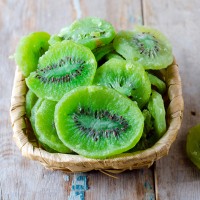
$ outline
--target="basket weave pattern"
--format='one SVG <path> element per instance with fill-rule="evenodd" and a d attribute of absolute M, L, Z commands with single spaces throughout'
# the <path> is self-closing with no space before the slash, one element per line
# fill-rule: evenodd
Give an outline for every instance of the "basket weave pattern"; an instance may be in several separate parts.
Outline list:
<path fill-rule="evenodd" d="M 154 146 L 139 153 L 124 153 L 119 155 L 114 158 L 105 159 L 103 160 L 86 158 L 79 155 L 66 154 L 56 153 L 50 153 L 44 150 L 38 146 L 33 145 L 29 138 L 29 131 L 27 128 L 27 123 L 25 109 L 25 97 L 27 90 L 26 84 L 24 78 L 22 74 L 18 68 L 16 70 L 12 94 L 10 112 L 12 125 L 14 134 L 13 135 L 14 140 L 21 151 L 23 156 L 30 158 L 30 159 L 40 161 L 46 168 L 56 170 L 54 169 L 62 170 L 68 172 L 84 172 L 94 170 L 105 170 L 116 173 L 121 172 L 125 170 L 129 170 L 141 168 L 150 167 L 153 163 L 155 161 L 168 154 L 171 145 L 175 140 L 182 121 L 183 109 L 184 105 L 183 101 L 182 92 L 181 81 L 178 69 L 178 66 L 174 60 L 172 65 L 165 69 L 161 71 L 167 85 L 168 91 L 168 95 L 169 105 L 167 109 L 167 114 L 168 128 L 165 134 Z"/>

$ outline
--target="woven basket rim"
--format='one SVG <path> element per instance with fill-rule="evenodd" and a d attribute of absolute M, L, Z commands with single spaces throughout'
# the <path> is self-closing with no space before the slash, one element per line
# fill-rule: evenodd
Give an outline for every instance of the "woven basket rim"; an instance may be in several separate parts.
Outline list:
<path fill-rule="evenodd" d="M 46 168 L 53 169 L 58 169 L 70 172 L 86 171 L 95 170 L 111 170 L 112 172 L 116 172 L 121 170 L 123 171 L 129 169 L 129 170 L 147 167 L 150 167 L 153 163 L 155 161 L 168 154 L 171 145 L 175 140 L 182 121 L 184 105 L 183 101 L 181 81 L 178 68 L 178 66 L 174 58 L 173 63 L 167 68 L 163 70 L 165 77 L 168 90 L 168 95 L 170 102 L 167 111 L 170 122 L 167 130 L 163 137 L 158 141 L 150 148 L 139 152 L 129 153 L 124 153 L 119 155 L 112 158 L 104 159 L 92 159 L 83 157 L 79 155 L 56 153 L 50 153 L 38 147 L 34 147 L 29 141 L 27 136 L 25 132 L 26 128 L 25 115 L 25 97 L 27 90 L 24 78 L 18 67 L 16 69 L 13 88 L 11 100 L 10 115 L 14 134 L 13 135 L 14 140 L 21 151 L 23 156 L 27 157 L 31 159 L 40 161 Z"/>

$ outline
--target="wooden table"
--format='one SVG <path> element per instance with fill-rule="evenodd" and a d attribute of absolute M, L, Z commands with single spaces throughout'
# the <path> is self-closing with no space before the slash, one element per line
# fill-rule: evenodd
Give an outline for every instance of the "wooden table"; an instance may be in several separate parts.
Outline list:
<path fill-rule="evenodd" d="M 191 163 L 186 156 L 185 150 L 186 136 L 189 128 L 194 125 L 200 122 L 200 61 L 199 57 L 200 47 L 200 1 L 196 0 L 189 1 L 185 0 L 180 1 L 176 0 L 172 1 L 168 0 L 102 0 L 61 0 L 57 1 L 53 0 L 0 0 L 0 7 L 0 99 L 0 194 L 1 200 L 32 200 L 36 199 L 41 200 L 55 200 L 74 199 L 77 193 L 72 190 L 72 186 L 75 185 L 78 178 L 82 178 L 82 183 L 86 183 L 87 187 L 83 187 L 82 191 L 83 199 L 90 200 L 119 200 L 146 199 L 151 200 L 155 199 L 168 200 L 189 200 L 200 199 L 200 172 Z M 65 174 L 59 171 L 48 171 L 42 166 L 38 162 L 29 160 L 21 156 L 21 154 L 12 139 L 12 130 L 9 115 L 9 110 L 11 93 L 15 68 L 15 62 L 7 58 L 14 53 L 16 45 L 21 37 L 26 34 L 33 31 L 46 31 L 52 34 L 57 32 L 64 26 L 66 26 L 76 19 L 84 16 L 97 16 L 109 20 L 118 30 L 123 29 L 132 29 L 135 24 L 141 24 L 150 25 L 159 29 L 167 35 L 173 45 L 173 51 L 179 65 L 183 86 L 183 93 L 185 104 L 184 119 L 177 139 L 170 150 L 169 155 L 159 160 L 149 169 L 145 169 L 130 171 L 115 175 L 116 178 L 109 177 L 100 172 L 95 171 L 83 174 Z"/>

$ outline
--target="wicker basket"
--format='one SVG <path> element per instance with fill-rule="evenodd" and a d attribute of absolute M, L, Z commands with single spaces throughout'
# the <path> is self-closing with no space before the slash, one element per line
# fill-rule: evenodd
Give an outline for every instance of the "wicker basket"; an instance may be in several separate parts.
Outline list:
<path fill-rule="evenodd" d="M 150 167 L 153 163 L 155 161 L 168 154 L 169 149 L 176 137 L 181 124 L 183 112 L 183 101 L 181 83 L 178 67 L 175 61 L 169 67 L 161 71 L 167 85 L 168 91 L 167 100 L 168 98 L 167 115 L 168 127 L 167 131 L 161 139 L 152 147 L 143 151 L 132 153 L 124 153 L 119 155 L 114 158 L 106 159 L 103 160 L 86 158 L 78 155 L 55 153 L 50 153 L 44 150 L 37 145 L 31 135 L 28 122 L 25 113 L 25 97 L 27 89 L 23 75 L 18 68 L 16 70 L 12 95 L 10 113 L 14 135 L 13 136 L 16 143 L 24 156 L 34 160 L 40 161 L 46 168 L 56 170 L 56 169 L 68 172 L 84 172 L 92 170 L 103 170 L 115 173 L 121 172 L 127 170 Z"/>

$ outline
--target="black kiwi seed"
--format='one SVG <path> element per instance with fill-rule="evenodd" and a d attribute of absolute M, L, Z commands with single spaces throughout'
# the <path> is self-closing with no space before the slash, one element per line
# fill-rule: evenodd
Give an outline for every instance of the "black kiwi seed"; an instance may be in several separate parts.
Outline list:
<path fill-rule="evenodd" d="M 107 139 L 108 137 L 108 133 L 107 129 L 104 133 L 104 135 Z"/>
<path fill-rule="evenodd" d="M 118 135 L 116 130 L 113 130 L 113 135 L 116 137 Z"/>
<path fill-rule="evenodd" d="M 46 66 L 45 68 L 39 69 L 36 70 L 36 76 L 34 76 L 44 83 L 52 83 L 69 82 L 73 79 L 80 75 L 81 75 L 82 72 L 84 68 L 85 61 L 78 59 L 76 59 L 72 57 L 64 57 L 66 58 L 62 58 L 57 64 L 53 64 L 50 66 Z M 78 65 L 78 69 L 75 69 L 77 70 L 71 72 L 71 73 L 58 76 L 57 77 L 57 78 L 50 76 L 49 78 L 47 72 L 53 69 L 59 68 L 64 66 L 65 64 L 76 65 Z M 44 74 L 47 74 L 45 76 L 44 78 Z M 55 74 L 56 76 L 56 71 Z"/>
<path fill-rule="evenodd" d="M 72 118 L 75 124 L 82 133 L 85 134 L 90 137 L 93 138 L 94 141 L 99 141 L 97 140 L 101 137 L 105 137 L 107 138 L 112 136 L 117 137 L 119 137 L 120 134 L 124 132 L 128 129 L 128 123 L 124 117 L 123 116 L 119 116 L 116 114 L 112 114 L 108 111 L 98 110 L 93 111 L 89 108 L 85 108 L 79 107 L 78 108 L 74 114 L 73 113 Z M 89 127 L 89 128 L 84 126 L 79 120 L 79 118 L 81 115 L 90 116 L 94 117 L 96 119 L 100 119 L 105 118 L 105 119 L 114 121 L 118 123 L 118 127 L 108 129 L 104 130 L 99 130 L 94 127 L 93 128 Z"/>

